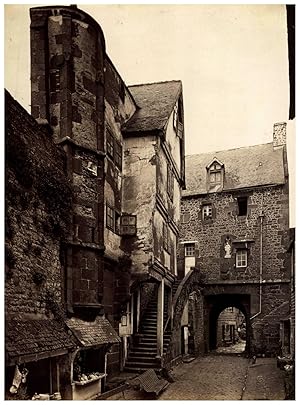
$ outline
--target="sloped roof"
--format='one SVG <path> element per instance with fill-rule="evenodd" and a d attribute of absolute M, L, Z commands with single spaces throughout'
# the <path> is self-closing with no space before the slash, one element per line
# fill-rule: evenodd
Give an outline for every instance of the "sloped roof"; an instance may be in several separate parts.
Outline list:
<path fill-rule="evenodd" d="M 65 322 L 78 340 L 82 346 L 88 347 L 110 343 L 117 343 L 121 341 L 119 337 L 108 320 L 102 317 L 97 317 L 93 322 L 81 320 L 81 319 L 73 317 Z"/>
<path fill-rule="evenodd" d="M 5 329 L 6 353 L 10 359 L 32 355 L 39 355 L 45 352 L 51 352 L 64 349 L 71 349 L 76 346 L 75 341 L 68 333 L 64 325 L 54 320 L 7 320 Z"/>
<path fill-rule="evenodd" d="M 273 143 L 258 145 L 208 153 L 186 156 L 186 189 L 183 193 L 183 197 L 196 194 L 203 194 L 207 193 L 206 184 L 207 166 L 215 157 L 224 164 L 224 170 L 225 174 L 223 191 L 265 185 L 283 184 L 285 182 L 283 158 L 283 148 L 273 150 Z M 211 190 L 210 192 L 219 191 L 217 190 Z"/>
<path fill-rule="evenodd" d="M 127 86 L 134 99 L 138 107 L 139 107 L 135 113 L 123 127 L 122 129 L 125 133 L 145 131 L 150 131 L 163 129 L 167 121 L 182 90 L 182 86 L 181 81 L 168 81 L 164 82 Z"/>

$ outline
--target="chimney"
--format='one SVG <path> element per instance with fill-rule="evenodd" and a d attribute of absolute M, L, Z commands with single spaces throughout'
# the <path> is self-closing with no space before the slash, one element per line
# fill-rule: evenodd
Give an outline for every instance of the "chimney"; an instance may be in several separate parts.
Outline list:
<path fill-rule="evenodd" d="M 275 123 L 273 127 L 273 148 L 276 149 L 278 148 L 286 145 L 286 130 L 287 124 L 284 122 L 280 122 L 282 123 Z"/>

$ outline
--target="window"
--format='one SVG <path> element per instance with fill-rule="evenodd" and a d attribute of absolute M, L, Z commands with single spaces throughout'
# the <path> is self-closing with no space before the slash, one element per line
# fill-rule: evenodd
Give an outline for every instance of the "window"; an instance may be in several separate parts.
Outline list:
<path fill-rule="evenodd" d="M 107 129 L 106 134 L 106 150 L 107 154 L 119 169 L 123 168 L 122 167 L 122 144 L 114 138 L 114 137 L 111 132 Z"/>
<path fill-rule="evenodd" d="M 168 164 L 167 175 L 167 192 L 171 200 L 173 201 L 174 187 L 174 176 L 170 166 Z"/>
<path fill-rule="evenodd" d="M 112 229 L 110 230 L 115 231 L 115 220 L 114 209 L 107 204 L 106 207 L 106 224 L 107 228 Z"/>
<path fill-rule="evenodd" d="M 204 220 L 211 219 L 212 217 L 212 204 L 206 204 L 202 206 L 202 219 Z"/>
<path fill-rule="evenodd" d="M 215 157 L 214 158 L 206 167 L 207 171 L 207 188 L 210 189 L 218 187 L 218 188 L 223 187 L 224 177 L 224 164 Z"/>
<path fill-rule="evenodd" d="M 237 197 L 238 209 L 238 216 L 246 216 L 247 214 L 247 204 L 248 200 L 247 197 L 239 197 L 238 199 Z"/>
<path fill-rule="evenodd" d="M 185 256 L 188 257 L 194 257 L 195 255 L 195 244 L 193 243 L 189 243 L 185 244 Z"/>
<path fill-rule="evenodd" d="M 121 144 L 117 141 L 115 141 L 115 155 L 114 157 L 115 163 L 120 170 L 122 167 L 122 148 Z"/>
<path fill-rule="evenodd" d="M 114 140 L 112 135 L 108 130 L 106 133 L 106 150 L 108 155 L 113 159 L 114 157 Z"/>
<path fill-rule="evenodd" d="M 114 212 L 114 229 L 115 233 L 119 234 L 120 232 L 120 218 L 121 216 L 119 212 L 115 211 Z"/>
<path fill-rule="evenodd" d="M 136 215 L 127 215 L 127 214 L 121 216 L 120 234 L 123 235 L 135 235 L 137 230 L 137 219 Z"/>
<path fill-rule="evenodd" d="M 236 267 L 239 268 L 243 267 L 247 267 L 247 250 L 245 249 L 238 249 L 236 253 Z"/>
<path fill-rule="evenodd" d="M 194 242 L 186 242 L 188 243 L 184 243 L 184 256 L 185 254 L 184 261 L 184 275 L 186 275 L 191 269 L 195 267 L 196 263 L 196 259 L 195 244 Z"/>
<path fill-rule="evenodd" d="M 163 246 L 164 250 L 166 250 L 169 254 L 170 252 L 170 231 L 168 225 L 165 223 L 163 223 Z"/>
<path fill-rule="evenodd" d="M 177 136 L 181 139 L 183 138 L 183 109 L 181 100 L 179 100 L 177 105 L 174 107 L 173 116 L 173 125 L 174 129 L 176 132 Z"/>
<path fill-rule="evenodd" d="M 213 186 L 220 185 L 221 183 L 222 178 L 221 177 L 221 165 L 217 164 L 219 163 L 214 163 L 210 168 L 209 177 L 210 185 Z"/>
<path fill-rule="evenodd" d="M 173 112 L 173 126 L 175 130 L 176 131 L 177 131 L 178 117 L 178 110 L 177 105 L 176 105 Z"/>

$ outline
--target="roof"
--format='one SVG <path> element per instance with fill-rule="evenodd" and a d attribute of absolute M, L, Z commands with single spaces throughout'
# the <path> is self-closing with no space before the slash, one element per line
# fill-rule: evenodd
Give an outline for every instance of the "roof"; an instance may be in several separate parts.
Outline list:
<path fill-rule="evenodd" d="M 164 82 L 127 86 L 139 108 L 129 120 L 122 128 L 125 133 L 130 133 L 134 132 L 160 130 L 163 129 L 168 120 L 182 90 L 182 86 L 181 81 L 169 81 Z"/>
<path fill-rule="evenodd" d="M 85 321 L 74 317 L 66 321 L 67 325 L 74 334 L 82 346 L 88 347 L 93 346 L 107 344 L 118 343 L 121 341 L 119 337 L 108 320 L 102 317 L 97 317 L 93 322 L 89 321 Z"/>
<path fill-rule="evenodd" d="M 223 191 L 244 188 L 266 185 L 270 185 L 285 184 L 283 153 L 283 148 L 273 149 L 273 143 L 264 144 L 208 153 L 186 156 L 186 190 L 182 192 L 184 196 L 207 193 L 206 185 L 207 165 L 212 162 L 215 157 L 224 164 L 224 184 Z"/>
<path fill-rule="evenodd" d="M 44 357 L 49 357 L 49 352 L 53 353 L 56 351 L 73 349 L 76 346 L 74 341 L 65 328 L 64 324 L 58 322 L 54 320 L 42 319 L 44 320 L 7 320 L 5 329 L 6 353 L 11 360 L 15 358 L 33 355 L 40 355 L 44 353 L 48 355 Z"/>

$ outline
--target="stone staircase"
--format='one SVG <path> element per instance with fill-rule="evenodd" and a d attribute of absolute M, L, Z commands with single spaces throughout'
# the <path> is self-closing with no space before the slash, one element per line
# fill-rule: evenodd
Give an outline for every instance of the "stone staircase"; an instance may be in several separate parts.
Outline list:
<path fill-rule="evenodd" d="M 152 368 L 158 371 L 161 369 L 161 360 L 155 356 L 157 356 L 157 300 L 156 296 L 153 296 L 148 305 L 140 325 L 140 332 L 138 336 L 136 335 L 133 337 L 135 342 L 130 350 L 125 364 L 124 371 L 133 372 L 142 372 Z M 169 324 L 164 334 L 164 353 L 169 345 L 171 334 Z M 167 303 L 164 309 L 164 326 L 168 318 L 167 309 Z"/>

